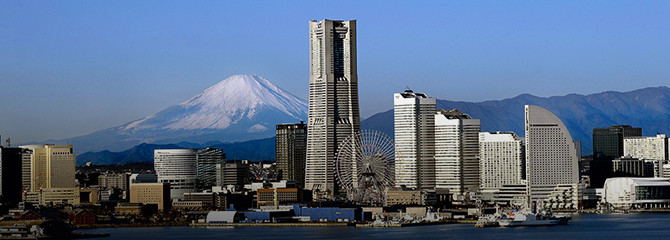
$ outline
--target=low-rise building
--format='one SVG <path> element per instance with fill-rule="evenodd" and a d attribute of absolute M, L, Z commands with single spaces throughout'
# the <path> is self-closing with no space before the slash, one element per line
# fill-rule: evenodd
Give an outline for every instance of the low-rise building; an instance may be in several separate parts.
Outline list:
<path fill-rule="evenodd" d="M 203 207 L 203 203 L 200 201 L 174 201 L 176 202 L 172 202 L 172 209 L 175 210 L 183 210 L 187 209 L 189 210 L 202 209 Z"/>
<path fill-rule="evenodd" d="M 229 192 L 225 193 L 220 191 L 219 193 L 215 193 L 214 198 L 214 207 L 217 209 L 228 209 L 230 208 L 238 210 L 245 210 L 253 207 L 253 203 L 255 199 L 254 199 L 252 195 L 247 192 Z"/>
<path fill-rule="evenodd" d="M 543 201 L 543 209 L 548 210 L 548 209 L 555 210 L 566 210 L 570 211 L 577 210 L 580 208 L 582 198 L 582 193 L 585 187 L 583 184 L 562 184 L 555 187 L 553 191 L 550 194 L 548 198 Z"/>
<path fill-rule="evenodd" d="M 86 209 L 80 209 L 75 212 L 70 216 L 72 223 L 79 225 L 88 224 L 95 224 L 96 222 L 96 214 L 90 210 Z"/>
<path fill-rule="evenodd" d="M 302 192 L 297 188 L 276 188 L 272 189 L 257 189 L 257 206 L 268 205 L 274 205 L 292 203 L 298 203 L 302 202 Z"/>
<path fill-rule="evenodd" d="M 511 206 L 517 208 L 522 209 L 527 207 L 529 200 L 528 189 L 527 185 L 523 184 L 518 184 L 516 185 L 503 185 L 496 189 L 491 189 L 482 191 L 481 196 L 482 200 L 487 203 L 491 205 Z"/>
<path fill-rule="evenodd" d="M 360 220 L 361 214 L 361 210 L 359 209 L 347 208 L 329 207 L 311 208 L 298 205 L 294 205 L 294 212 L 296 216 L 310 217 L 310 221 L 327 222 L 347 222 L 351 221 Z"/>
<path fill-rule="evenodd" d="M 136 216 L 142 214 L 143 206 L 141 203 L 120 203 L 115 207 L 114 211 L 115 215 L 122 216 L 132 215 Z"/>
<path fill-rule="evenodd" d="M 130 185 L 130 202 L 132 203 L 153 204 L 157 205 L 159 211 L 166 211 L 171 208 L 170 189 L 170 183 L 134 183 Z"/>
<path fill-rule="evenodd" d="M 239 222 L 240 216 L 240 214 L 236 211 L 210 211 L 207 215 L 206 219 L 206 223 L 230 223 Z"/>
<path fill-rule="evenodd" d="M 385 206 L 408 205 L 424 205 L 423 201 L 422 194 L 420 190 L 407 190 L 399 188 L 394 188 L 386 191 L 386 197 Z"/>
<path fill-rule="evenodd" d="M 601 203 L 614 210 L 647 209 L 670 208 L 670 179 L 666 178 L 608 178 L 605 183 L 602 196 Z"/>
<path fill-rule="evenodd" d="M 86 189 L 74 188 L 45 188 L 40 191 L 34 192 L 25 192 L 25 201 L 34 205 L 49 206 L 62 204 L 67 205 L 91 205 L 98 202 L 98 190 L 91 188 Z"/>
<path fill-rule="evenodd" d="M 188 202 L 192 202 L 194 201 L 201 202 L 201 207 L 208 208 L 213 207 L 214 205 L 214 193 L 212 192 L 200 192 L 198 193 L 184 193 L 183 201 Z"/>
<path fill-rule="evenodd" d="M 79 189 L 79 205 L 93 205 L 99 202 L 99 190 L 96 188 L 81 188 L 83 189 Z"/>

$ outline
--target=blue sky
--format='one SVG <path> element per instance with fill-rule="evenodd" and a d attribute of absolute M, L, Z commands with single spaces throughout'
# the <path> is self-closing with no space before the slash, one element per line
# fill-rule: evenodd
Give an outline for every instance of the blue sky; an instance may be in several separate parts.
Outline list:
<path fill-rule="evenodd" d="M 232 74 L 258 74 L 306 100 L 308 92 L 308 21 L 312 19 L 357 19 L 359 86 L 362 116 L 366 117 L 392 107 L 392 93 L 409 87 L 441 99 L 469 101 L 499 100 L 527 93 L 539 96 L 565 95 L 569 93 L 588 94 L 611 90 L 626 91 L 645 87 L 670 85 L 670 2 L 664 1 L 194 1 L 0 1 L 0 134 L 17 142 L 67 138 L 118 125 L 155 113 L 168 106 L 180 103 Z"/>

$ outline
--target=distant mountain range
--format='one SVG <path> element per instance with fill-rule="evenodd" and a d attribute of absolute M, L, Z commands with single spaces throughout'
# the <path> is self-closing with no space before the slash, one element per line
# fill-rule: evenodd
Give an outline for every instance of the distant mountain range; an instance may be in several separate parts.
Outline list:
<path fill-rule="evenodd" d="M 153 150 L 159 148 L 191 148 L 214 147 L 223 148 L 229 159 L 274 160 L 274 138 L 267 138 L 274 136 L 274 124 L 306 120 L 307 102 L 278 88 L 268 81 L 255 75 L 234 75 L 186 102 L 169 108 L 151 116 L 117 127 L 104 130 L 88 135 L 72 139 L 75 149 L 102 149 L 95 152 L 87 152 L 76 157 L 78 166 L 90 161 L 96 164 L 117 164 L 153 161 Z M 482 131 L 511 131 L 524 136 L 524 105 L 528 104 L 544 107 L 558 116 L 569 129 L 574 140 L 582 140 L 582 154 L 586 155 L 592 153 L 592 128 L 607 127 L 611 125 L 630 125 L 643 128 L 643 135 L 652 136 L 658 133 L 670 133 L 670 87 L 653 87 L 626 92 L 608 92 L 586 95 L 573 94 L 545 98 L 526 94 L 498 101 L 468 102 L 437 100 L 437 109 L 457 109 L 481 120 Z M 362 128 L 377 130 L 393 137 L 393 109 L 374 115 L 362 121 Z M 223 143 L 223 141 L 239 141 L 235 143 Z"/>
<path fill-rule="evenodd" d="M 189 100 L 180 104 L 169 107 L 157 113 L 123 125 L 102 130 L 86 135 L 68 139 L 69 143 L 74 145 L 75 152 L 80 153 L 95 151 L 113 151 L 120 152 L 143 143 L 162 144 L 169 144 L 180 142 L 204 143 L 209 141 L 238 142 L 271 137 L 275 135 L 275 125 L 279 123 L 293 123 L 307 120 L 307 102 L 283 90 L 264 78 L 256 75 L 233 75 L 203 91 Z M 113 154 L 109 152 L 106 156 L 111 159 Z"/>
<path fill-rule="evenodd" d="M 559 117 L 568 128 L 574 140 L 582 140 L 582 155 L 592 154 L 592 128 L 602 128 L 614 125 L 630 125 L 643 128 L 643 135 L 652 136 L 658 133 L 670 133 L 670 88 L 662 86 L 647 88 L 626 92 L 618 92 L 610 91 L 601 93 L 585 95 L 572 94 L 545 98 L 526 94 L 504 100 L 477 102 L 466 102 L 442 100 L 437 101 L 437 109 L 457 109 L 476 118 L 481 119 L 482 131 L 512 131 L 521 136 L 525 136 L 524 127 L 524 105 L 536 105 L 547 109 Z M 393 109 L 374 115 L 362 121 L 362 128 L 378 130 L 393 137 Z"/>
<path fill-rule="evenodd" d="M 76 165 L 80 166 L 90 162 L 94 165 L 122 164 L 139 163 L 153 163 L 153 153 L 155 149 L 178 149 L 211 147 L 216 148 L 221 148 L 226 155 L 226 159 L 231 160 L 235 159 L 242 160 L 258 161 L 265 160 L 270 160 L 275 158 L 275 137 L 234 143 L 223 143 L 215 141 L 201 144 L 186 142 L 182 142 L 175 144 L 151 144 L 143 143 L 121 152 L 111 152 L 106 150 L 97 152 L 89 152 L 76 156 Z"/>

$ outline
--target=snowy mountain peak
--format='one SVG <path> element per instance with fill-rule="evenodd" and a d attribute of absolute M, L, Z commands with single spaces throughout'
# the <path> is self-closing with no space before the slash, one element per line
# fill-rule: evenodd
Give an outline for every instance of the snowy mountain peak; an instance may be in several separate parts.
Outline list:
<path fill-rule="evenodd" d="M 307 105 L 305 101 L 281 89 L 269 81 L 257 75 L 233 75 L 207 89 L 206 90 L 180 105 L 186 107 L 200 107 L 204 109 L 210 109 L 215 108 L 229 112 L 236 112 L 242 109 L 256 108 L 260 106 L 267 106 L 279 109 L 287 114 L 294 116 L 300 115 Z"/>
<path fill-rule="evenodd" d="M 136 131 L 149 128 L 156 128 L 168 130 L 222 129 L 226 129 L 231 126 L 242 122 L 253 123 L 252 126 L 237 126 L 246 128 L 248 132 L 261 132 L 273 128 L 277 122 L 306 120 L 307 112 L 307 102 L 287 92 L 265 79 L 257 75 L 233 75 L 205 90 L 187 101 L 175 106 L 166 109 L 158 113 L 130 123 L 120 128 L 125 131 Z M 264 114 L 260 118 L 259 114 Z"/>

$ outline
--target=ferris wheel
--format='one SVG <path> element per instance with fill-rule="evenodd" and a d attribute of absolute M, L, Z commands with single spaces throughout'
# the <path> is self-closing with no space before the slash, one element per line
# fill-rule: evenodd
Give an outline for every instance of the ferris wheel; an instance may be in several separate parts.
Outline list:
<path fill-rule="evenodd" d="M 394 166 L 395 148 L 392 140 L 381 132 L 365 130 L 354 134 L 342 142 L 339 147 L 336 160 L 336 175 L 341 188 L 347 191 L 347 199 L 365 205 L 379 205 L 383 203 L 385 199 L 385 192 L 388 187 L 392 187 L 394 183 Z"/>

